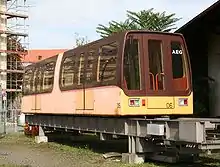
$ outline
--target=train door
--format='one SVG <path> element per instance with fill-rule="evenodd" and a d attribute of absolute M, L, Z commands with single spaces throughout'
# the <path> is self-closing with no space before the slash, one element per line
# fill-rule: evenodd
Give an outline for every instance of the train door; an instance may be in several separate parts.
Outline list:
<path fill-rule="evenodd" d="M 172 87 L 172 80 L 171 76 L 172 70 L 171 66 L 172 67 L 169 48 L 168 45 L 167 36 L 160 34 L 147 34 L 143 36 L 143 44 L 146 52 L 145 53 L 145 64 L 146 62 L 145 68 L 146 72 L 147 92 L 148 95 L 147 104 L 148 109 L 174 109 L 175 107 L 175 101 L 174 97 L 170 94 Z"/>
<path fill-rule="evenodd" d="M 145 72 L 144 69 L 144 56 L 142 53 L 144 52 L 143 47 L 143 41 L 142 34 L 129 34 L 126 38 L 124 51 L 123 64 L 123 75 L 122 82 L 124 86 L 124 92 L 129 96 L 146 96 L 146 89 L 144 77 Z"/>
<path fill-rule="evenodd" d="M 81 53 L 78 60 L 78 65 L 79 69 L 77 79 L 78 77 L 77 83 L 78 81 L 77 85 L 81 88 L 76 91 L 76 110 L 80 111 L 85 109 L 85 85 L 84 72 L 85 68 L 84 67 L 85 61 L 85 57 L 84 53 Z"/>
<path fill-rule="evenodd" d="M 34 94 L 32 95 L 31 96 L 31 111 L 34 112 L 35 112 L 36 108 L 36 95 Z M 36 76 L 36 69 L 34 69 L 33 72 L 33 79 L 31 84 L 31 88 L 32 92 L 35 92 L 36 88 L 36 81 L 35 83 L 36 79 L 35 80 Z"/>
<path fill-rule="evenodd" d="M 95 74 L 96 67 L 95 63 L 96 65 L 97 60 L 96 60 L 98 53 L 96 50 L 92 50 L 92 49 L 88 52 L 87 53 L 85 67 L 85 89 L 84 93 L 85 99 L 85 110 L 94 110 L 94 93 L 93 89 L 91 89 L 96 82 L 97 82 L 96 79 L 97 77 L 93 74 Z"/>

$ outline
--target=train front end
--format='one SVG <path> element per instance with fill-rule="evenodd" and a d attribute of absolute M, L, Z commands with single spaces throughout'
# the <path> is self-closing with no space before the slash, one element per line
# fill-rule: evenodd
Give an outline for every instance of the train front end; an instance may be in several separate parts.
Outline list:
<path fill-rule="evenodd" d="M 129 32 L 125 35 L 125 39 L 121 67 L 121 90 L 120 94 L 121 98 L 120 111 L 120 115 L 188 115 L 193 114 L 193 98 L 191 72 L 189 56 L 183 36 L 179 34 L 152 32 L 139 31 Z"/>

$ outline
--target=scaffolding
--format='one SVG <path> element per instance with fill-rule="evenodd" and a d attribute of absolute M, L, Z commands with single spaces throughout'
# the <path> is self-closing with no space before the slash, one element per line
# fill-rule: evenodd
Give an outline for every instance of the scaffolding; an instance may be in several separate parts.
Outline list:
<path fill-rule="evenodd" d="M 28 37 L 28 27 L 27 23 L 28 19 L 28 6 L 26 0 L 0 0 L 0 82 L 2 89 L 2 93 L 7 95 L 7 122 L 16 123 L 18 114 L 21 112 L 22 83 L 23 78 L 24 68 L 22 64 L 22 60 L 28 52 L 28 44 L 29 46 Z"/>

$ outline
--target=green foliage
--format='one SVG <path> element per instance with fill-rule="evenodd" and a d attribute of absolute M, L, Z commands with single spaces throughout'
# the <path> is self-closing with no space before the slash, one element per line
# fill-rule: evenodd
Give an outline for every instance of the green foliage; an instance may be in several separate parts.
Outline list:
<path fill-rule="evenodd" d="M 106 37 L 114 33 L 120 32 L 126 30 L 142 30 L 161 31 L 169 32 L 172 30 L 176 29 L 176 27 L 174 27 L 176 22 L 180 20 L 180 18 L 174 18 L 175 14 L 171 14 L 167 15 L 166 12 L 161 12 L 163 13 L 153 11 L 153 8 L 152 8 L 148 10 L 142 10 L 138 12 L 127 11 L 127 19 L 124 21 L 116 22 L 118 21 L 110 21 L 108 26 L 103 25 L 99 24 L 96 31 L 102 36 L 100 37 Z"/>
<path fill-rule="evenodd" d="M 76 42 L 75 40 L 77 48 L 79 46 L 85 45 L 85 44 L 89 43 L 89 41 L 87 37 L 82 37 L 78 35 L 80 34 L 76 33 L 75 32 L 75 36 Z"/>

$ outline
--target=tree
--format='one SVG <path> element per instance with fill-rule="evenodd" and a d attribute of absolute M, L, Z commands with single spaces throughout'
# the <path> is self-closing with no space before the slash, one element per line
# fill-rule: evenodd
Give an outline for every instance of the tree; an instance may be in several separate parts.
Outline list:
<path fill-rule="evenodd" d="M 179 18 L 174 17 L 175 15 L 176 14 L 172 14 L 166 15 L 166 12 L 161 12 L 163 13 L 153 11 L 153 8 L 152 8 L 148 10 L 142 10 L 138 12 L 127 11 L 127 19 L 124 21 L 116 22 L 118 21 L 110 21 L 108 26 L 107 26 L 100 24 L 97 26 L 96 31 L 98 33 L 102 36 L 100 37 L 105 37 L 110 35 L 113 33 L 120 32 L 126 30 L 145 30 L 160 31 L 164 31 L 169 32 L 172 30 L 176 29 L 176 27 L 174 27 L 175 23 L 181 19 Z"/>
<path fill-rule="evenodd" d="M 77 47 L 80 46 L 84 45 L 88 43 L 89 43 L 89 41 L 86 35 L 86 37 L 79 36 L 79 34 L 77 33 L 75 33 L 75 39 L 76 41 L 75 42 Z"/>

